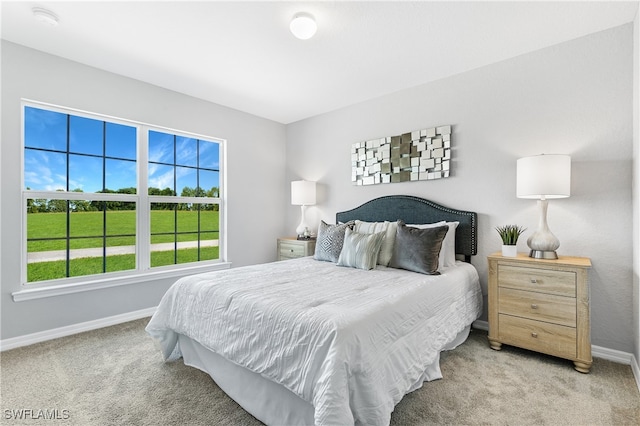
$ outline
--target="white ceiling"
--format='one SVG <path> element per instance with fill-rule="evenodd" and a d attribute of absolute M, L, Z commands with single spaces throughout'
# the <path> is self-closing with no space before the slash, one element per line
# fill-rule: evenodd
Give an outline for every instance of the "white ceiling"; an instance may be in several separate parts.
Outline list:
<path fill-rule="evenodd" d="M 463 72 L 555 44 L 633 21 L 638 9 L 638 2 L 358 2 L 339 1 L 313 2 L 190 2 L 180 1 L 108 2 L 2 1 L 2 38 L 26 46 L 286 124 L 363 101 Z M 289 20 L 300 10 L 315 15 L 319 30 L 313 39 L 304 41 L 293 38 L 288 29 Z M 35 6 L 45 7 L 59 16 L 59 25 L 51 28 L 33 19 L 31 10 Z"/>

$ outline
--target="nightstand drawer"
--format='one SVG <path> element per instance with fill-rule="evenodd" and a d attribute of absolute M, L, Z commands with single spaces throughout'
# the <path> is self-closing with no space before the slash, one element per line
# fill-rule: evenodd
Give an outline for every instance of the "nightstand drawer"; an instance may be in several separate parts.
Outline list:
<path fill-rule="evenodd" d="M 280 242 L 279 251 L 280 256 L 284 258 L 294 258 L 301 257 L 305 256 L 305 246 L 299 244 L 295 244 L 284 242 Z"/>
<path fill-rule="evenodd" d="M 524 291 L 501 287 L 499 290 L 499 313 L 552 323 L 572 327 L 576 327 L 576 298 Z"/>
<path fill-rule="evenodd" d="M 498 338 L 504 343 L 565 358 L 576 358 L 576 344 L 577 336 L 576 329 L 569 327 L 500 314 L 499 317 L 499 325 Z"/>
<path fill-rule="evenodd" d="M 314 255 L 316 240 L 312 239 L 299 240 L 294 237 L 284 237 L 282 238 L 278 238 L 277 243 L 277 260 L 285 260 L 294 259 L 302 257 L 310 256 Z"/>
<path fill-rule="evenodd" d="M 531 291 L 575 297 L 576 295 L 576 273 L 569 271 L 561 271 L 538 268 L 532 268 L 500 264 L 498 268 L 498 278 L 499 286 L 513 288 L 527 291 Z"/>

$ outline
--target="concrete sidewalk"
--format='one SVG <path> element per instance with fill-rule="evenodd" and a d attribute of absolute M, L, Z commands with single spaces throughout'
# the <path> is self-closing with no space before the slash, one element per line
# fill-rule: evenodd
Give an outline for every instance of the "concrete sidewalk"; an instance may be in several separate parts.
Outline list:
<path fill-rule="evenodd" d="M 28 263 L 44 262 L 66 260 L 66 250 L 51 251 L 35 252 L 28 253 L 27 257 Z M 93 257 L 103 257 L 103 248 L 86 248 L 84 249 L 76 249 L 70 250 L 70 259 Z M 135 246 L 117 246 L 115 247 L 107 247 L 106 252 L 107 255 L 116 255 L 135 254 Z M 151 251 L 169 251 L 174 250 L 174 243 L 159 243 L 151 245 Z M 178 249 L 197 248 L 199 242 L 195 241 L 190 241 L 186 242 L 177 242 Z M 200 247 L 214 247 L 219 245 L 218 240 L 205 240 L 200 242 Z"/>

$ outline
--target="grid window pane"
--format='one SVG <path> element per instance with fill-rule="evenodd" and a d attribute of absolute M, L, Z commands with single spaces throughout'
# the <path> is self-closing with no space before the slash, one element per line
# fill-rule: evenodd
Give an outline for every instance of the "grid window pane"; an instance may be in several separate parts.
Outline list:
<path fill-rule="evenodd" d="M 219 259 L 219 206 L 216 204 L 206 204 L 202 206 L 202 210 L 200 216 L 200 261 Z"/>
<path fill-rule="evenodd" d="M 33 252 L 64 249 L 67 230 L 66 219 L 67 217 L 65 213 L 32 213 L 27 215 L 28 254 Z M 31 204 L 46 205 L 53 200 L 30 199 L 27 203 L 27 210 Z"/>
<path fill-rule="evenodd" d="M 119 193 L 133 194 L 137 194 L 137 173 L 135 161 L 106 159 L 105 168 L 105 185 L 107 189 L 113 190 Z"/>
<path fill-rule="evenodd" d="M 69 122 L 69 151 L 76 153 L 90 154 L 102 156 L 104 152 L 103 147 L 103 142 L 104 122 L 98 120 L 82 117 L 70 115 Z"/>
<path fill-rule="evenodd" d="M 72 252 L 72 255 L 76 257 L 102 257 L 103 247 L 103 239 L 100 235 L 95 238 L 73 238 L 69 240 L 69 246 L 70 250 L 80 250 L 77 252 Z M 70 229 L 75 229 L 72 225 Z"/>
<path fill-rule="evenodd" d="M 149 195 L 165 195 L 211 197 L 219 197 L 219 143 L 212 142 L 153 131 L 149 131 L 148 135 L 149 141 Z M 167 191 L 162 192 L 166 187 L 176 191 L 172 194 Z"/>
<path fill-rule="evenodd" d="M 173 135 L 155 131 L 148 131 L 148 157 L 150 162 L 169 164 L 175 164 L 174 145 L 174 139 Z"/>
<path fill-rule="evenodd" d="M 219 172 L 215 171 L 203 170 L 199 170 L 199 180 L 200 186 L 203 190 L 202 195 L 203 196 L 216 198 L 220 196 L 219 191 Z"/>
<path fill-rule="evenodd" d="M 199 140 L 199 167 L 204 168 L 216 170 L 220 170 L 219 157 L 219 143 L 214 142 Z"/>
<path fill-rule="evenodd" d="M 102 158 L 71 154 L 69 157 L 69 178 L 68 180 L 69 190 L 81 190 L 82 192 L 95 193 L 103 190 L 103 160 Z"/>
<path fill-rule="evenodd" d="M 121 246 L 122 240 L 117 237 L 112 238 L 110 237 L 106 239 L 107 250 L 106 248 L 107 253 L 105 265 L 106 272 L 114 272 L 119 271 L 132 270 L 136 268 L 136 260 L 135 246 Z"/>
<path fill-rule="evenodd" d="M 98 257 L 93 257 L 73 258 L 69 260 L 69 277 L 76 277 L 90 275 L 94 275 L 103 273 L 103 260 L 102 256 Z"/>
<path fill-rule="evenodd" d="M 28 242 L 27 267 L 29 282 L 79 276 L 99 274 L 106 272 L 135 269 L 136 219 L 135 202 L 76 200 L 39 200 L 31 199 L 27 204 L 27 209 L 31 205 L 44 203 L 50 206 L 55 203 L 68 206 L 69 210 L 61 213 L 32 213 L 27 215 Z M 81 210 L 76 210 L 80 204 L 84 206 Z"/>
<path fill-rule="evenodd" d="M 219 247 L 218 249 L 217 241 L 211 241 L 216 243 L 215 245 L 208 246 L 206 245 L 202 245 L 200 251 L 200 261 L 211 260 L 215 260 L 219 259 Z"/>
<path fill-rule="evenodd" d="M 184 203 L 153 203 L 151 214 L 151 263 L 152 267 L 201 261 L 206 260 L 218 259 L 219 253 L 218 245 L 219 233 L 218 225 L 219 219 L 218 211 L 213 209 L 219 206 L 212 204 L 199 204 L 191 205 Z"/>
<path fill-rule="evenodd" d="M 137 187 L 136 153 L 136 128 L 89 118 L 53 112 L 25 106 L 25 159 L 24 166 L 25 184 L 28 189 L 43 191 L 77 191 L 93 193 L 105 190 L 103 179 L 107 182 L 107 188 L 114 192 L 127 193 L 136 193 L 131 191 L 120 191 L 124 189 Z M 104 152 L 108 139 L 109 153 L 116 159 L 108 159 Z M 130 161 L 116 160 L 117 158 L 130 158 Z M 103 169 L 105 161 L 107 166 L 107 175 Z"/>
<path fill-rule="evenodd" d="M 150 256 L 151 264 L 152 267 L 156 267 L 172 265 L 176 264 L 175 259 L 175 250 L 156 251 L 152 249 Z"/>
<path fill-rule="evenodd" d="M 112 246 L 132 246 L 131 249 L 135 246 L 136 224 L 136 218 L 135 203 L 131 202 L 119 202 L 119 205 L 110 207 L 106 213 L 106 231 L 105 235 L 113 238 L 108 238 Z"/>
<path fill-rule="evenodd" d="M 150 221 L 151 235 L 166 234 L 175 234 L 176 214 L 174 210 L 176 205 L 172 203 L 151 203 Z M 172 237 L 171 241 L 173 241 Z"/>
<path fill-rule="evenodd" d="M 151 203 L 151 219 L 150 217 L 151 236 L 150 259 L 152 267 L 171 265 L 176 264 L 176 250 L 177 236 L 176 232 L 177 212 L 177 204 L 173 203 Z"/>
<path fill-rule="evenodd" d="M 219 232 L 219 216 L 218 205 L 210 204 L 203 204 L 201 208 L 201 213 L 199 219 L 200 226 L 200 230 L 204 232 Z"/>
<path fill-rule="evenodd" d="M 66 151 L 67 147 L 67 114 L 50 111 L 32 107 L 25 107 L 24 112 L 24 127 L 25 147 L 32 148 L 39 148 L 60 151 Z"/>
<path fill-rule="evenodd" d="M 45 261 L 34 263 L 28 263 L 27 270 L 27 282 L 33 282 L 57 279 L 66 278 L 66 261 L 62 260 L 63 261 Z"/>
<path fill-rule="evenodd" d="M 66 190 L 67 180 L 66 181 L 67 158 L 66 154 L 62 153 L 29 149 L 25 149 L 24 156 L 24 176 L 26 189 L 44 191 L 51 191 Z"/>
<path fill-rule="evenodd" d="M 192 206 L 192 210 L 188 210 L 186 209 L 178 211 L 178 215 L 177 228 L 179 233 L 188 232 L 197 232 L 198 228 L 199 220 L 198 222 L 199 211 L 197 210 L 197 206 Z M 181 241 L 193 240 L 197 240 L 197 234 L 192 238 L 186 239 L 181 239 Z"/>
<path fill-rule="evenodd" d="M 100 237 L 103 235 L 104 225 L 104 219 L 102 211 L 85 211 L 83 212 L 75 212 L 69 215 L 70 233 L 70 237 Z"/>
<path fill-rule="evenodd" d="M 178 195 L 183 196 L 194 196 L 198 193 L 197 176 L 197 170 L 192 168 L 180 167 L 176 167 L 176 191 Z"/>
<path fill-rule="evenodd" d="M 106 156 L 114 158 L 136 160 L 137 154 L 136 127 L 113 123 L 106 123 Z"/>
<path fill-rule="evenodd" d="M 193 233 L 191 234 L 180 234 L 184 239 L 184 241 L 178 244 L 177 256 L 176 263 L 179 264 L 185 263 L 196 262 L 199 260 L 198 253 L 198 233 Z"/>
<path fill-rule="evenodd" d="M 198 166 L 198 140 L 196 139 L 178 136 L 177 135 L 175 139 L 176 147 L 176 164 L 178 165 L 196 167 Z"/>
<path fill-rule="evenodd" d="M 175 195 L 174 178 L 174 167 L 172 166 L 153 164 L 149 164 L 148 190 L 149 195 L 166 195 L 168 196 Z"/>

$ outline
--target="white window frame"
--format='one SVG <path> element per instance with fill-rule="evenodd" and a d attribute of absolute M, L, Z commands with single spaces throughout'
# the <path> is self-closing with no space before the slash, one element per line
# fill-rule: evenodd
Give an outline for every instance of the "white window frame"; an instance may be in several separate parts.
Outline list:
<path fill-rule="evenodd" d="M 21 174 L 20 183 L 22 212 L 21 217 L 22 236 L 20 245 L 21 249 L 21 279 L 20 290 L 12 293 L 14 301 L 20 301 L 143 282 L 153 279 L 171 278 L 200 272 L 230 268 L 230 264 L 226 259 L 226 231 L 227 227 L 226 214 L 226 140 L 222 139 L 114 117 L 30 100 L 23 99 L 21 103 Z M 78 193 L 80 192 L 26 190 L 24 161 L 25 151 L 25 107 L 31 107 L 134 127 L 137 135 L 137 194 Z M 94 200 L 136 202 L 136 268 L 131 270 L 55 279 L 28 283 L 27 278 L 27 199 Z M 174 135 L 219 143 L 219 198 L 148 195 L 148 131 L 157 131 Z M 151 241 L 150 228 L 151 203 L 175 203 L 218 204 L 219 208 L 218 259 L 154 267 L 150 266 Z"/>

